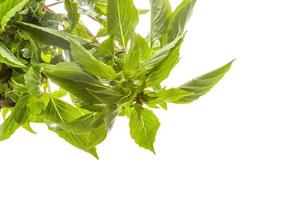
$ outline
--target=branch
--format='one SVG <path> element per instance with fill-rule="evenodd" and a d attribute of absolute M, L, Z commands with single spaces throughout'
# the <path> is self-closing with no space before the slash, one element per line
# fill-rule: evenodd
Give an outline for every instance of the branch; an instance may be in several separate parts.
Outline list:
<path fill-rule="evenodd" d="M 61 1 L 54 2 L 54 3 L 43 6 L 43 9 L 46 10 L 49 8 L 59 4 L 64 3 L 64 0 L 59 0 Z"/>

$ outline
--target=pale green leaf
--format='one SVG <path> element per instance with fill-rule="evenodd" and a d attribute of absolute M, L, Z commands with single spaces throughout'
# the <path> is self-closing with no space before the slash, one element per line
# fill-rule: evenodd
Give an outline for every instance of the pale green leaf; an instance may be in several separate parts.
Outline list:
<path fill-rule="evenodd" d="M 100 44 L 99 43 L 99 47 L 93 52 L 93 56 L 102 61 L 108 63 L 112 63 L 112 61 L 114 57 L 114 44 L 113 40 L 109 37 Z"/>
<path fill-rule="evenodd" d="M 98 76 L 103 79 L 107 79 L 109 80 L 113 79 L 116 75 L 116 73 L 111 66 L 108 65 L 99 60 L 98 60 L 87 50 L 83 47 L 76 41 L 70 38 L 71 50 L 73 56 L 76 62 L 80 65 L 83 70 L 93 76 Z"/>
<path fill-rule="evenodd" d="M 81 44 L 83 45 L 89 43 L 89 41 L 83 38 L 78 37 L 70 34 L 66 32 L 49 28 L 45 27 L 38 26 L 36 25 L 23 22 L 16 22 L 16 25 L 22 30 L 26 32 L 36 41 L 42 44 L 59 47 L 63 49 L 65 49 L 69 50 L 70 48 L 70 44 L 68 38 L 72 38 L 76 40 Z"/>
<path fill-rule="evenodd" d="M 171 6 L 169 0 L 150 0 L 151 10 L 151 27 L 150 34 L 151 44 L 153 44 L 156 40 L 160 40 L 161 41 L 166 31 L 167 25 L 168 27 L 169 20 L 171 13 Z"/>
<path fill-rule="evenodd" d="M 126 65 L 124 70 L 125 72 L 132 71 L 134 74 L 136 69 L 137 70 L 143 62 L 147 60 L 151 55 L 151 50 L 146 41 L 143 37 L 138 34 L 135 34 L 133 38 L 131 47 L 128 53 Z"/>
<path fill-rule="evenodd" d="M 25 123 L 25 125 L 24 123 L 22 127 L 29 132 L 33 134 L 37 134 L 38 133 L 34 131 L 31 126 L 30 123 Z"/>
<path fill-rule="evenodd" d="M 30 114 L 30 110 L 26 106 L 28 102 L 28 96 L 23 96 L 25 97 L 20 98 L 14 108 L 11 112 L 11 113 L 0 126 L 0 141 L 8 139 L 17 129 L 25 123 L 26 123 L 28 119 Z"/>
<path fill-rule="evenodd" d="M 57 133 L 61 137 L 71 144 L 85 151 L 90 153 L 98 158 L 96 151 L 95 146 L 99 144 L 106 138 L 108 129 L 112 119 L 109 118 L 109 109 L 105 112 L 93 114 L 92 113 L 83 115 L 74 107 L 60 100 L 52 98 L 49 102 L 48 108 L 45 113 L 48 121 L 49 120 L 52 122 L 48 122 L 48 128 Z"/>
<path fill-rule="evenodd" d="M 64 139 L 65 141 L 78 148 L 84 151 L 89 153 L 98 159 L 99 158 L 95 147 L 87 148 L 88 147 L 87 142 L 88 144 L 88 138 L 85 136 L 79 135 L 75 135 L 71 133 L 66 132 L 62 129 L 56 124 L 52 123 L 47 123 L 48 127 L 48 129 L 54 132 L 60 137 Z"/>
<path fill-rule="evenodd" d="M 88 30 L 82 21 L 79 21 L 75 27 L 72 32 L 72 34 L 79 37 L 84 38 L 88 40 L 91 40 L 92 37 Z"/>
<path fill-rule="evenodd" d="M 156 67 L 168 57 L 174 48 L 178 48 L 178 43 L 179 45 L 182 41 L 184 36 L 182 36 L 175 39 L 175 40 L 161 48 L 161 49 L 151 56 L 148 60 L 144 62 L 142 68 L 142 72 L 140 73 L 144 74 L 146 70 L 147 71 L 148 71 Z"/>
<path fill-rule="evenodd" d="M 31 94 L 35 96 L 39 96 L 41 94 L 40 87 L 41 81 L 41 77 L 40 70 L 36 68 L 31 67 L 28 71 L 24 76 L 25 82 L 25 86 L 26 84 L 27 88 Z"/>
<path fill-rule="evenodd" d="M 159 121 L 153 112 L 149 110 L 138 105 L 137 105 L 131 110 L 130 119 L 130 130 L 131 136 L 139 146 L 147 149 L 155 153 L 154 146 L 155 139 L 157 131 L 160 125 Z"/>
<path fill-rule="evenodd" d="M 127 46 L 128 42 L 134 32 L 136 26 L 138 22 L 138 12 L 134 5 L 133 0 L 109 0 L 107 3 L 107 10 L 108 30 L 109 34 L 122 45 L 125 50 Z"/>
<path fill-rule="evenodd" d="M 3 31 L 7 23 L 11 18 L 15 16 L 17 12 L 21 11 L 24 7 L 30 0 L 1 0 L 0 5 L 0 13 L 1 27 Z"/>
<path fill-rule="evenodd" d="M 0 63 L 3 63 L 16 68 L 25 68 L 26 66 L 16 58 L 12 52 L 1 42 L 0 43 Z"/>
<path fill-rule="evenodd" d="M 190 16 L 192 12 L 194 6 L 196 2 L 196 0 L 183 0 L 182 2 L 176 9 L 172 14 L 170 19 L 169 24 L 166 30 L 165 42 L 168 43 L 169 43 L 174 40 L 185 32 L 185 27 Z"/>
<path fill-rule="evenodd" d="M 75 120 L 81 117 L 82 115 L 80 111 L 71 105 L 67 103 L 64 101 L 51 97 L 51 95 L 50 94 L 50 99 L 47 107 L 45 113 L 45 118 L 47 121 L 56 122 L 54 123 L 69 122 Z"/>
<path fill-rule="evenodd" d="M 22 125 L 27 122 L 30 116 L 30 110 L 27 106 L 27 105 L 29 101 L 29 96 L 26 96 L 19 98 L 16 104 L 12 113 L 12 117 L 13 116 L 15 121 L 20 125 Z"/>
<path fill-rule="evenodd" d="M 61 88 L 57 90 L 52 93 L 52 96 L 55 98 L 59 99 L 67 95 L 68 93 L 69 92 L 64 89 Z"/>
<path fill-rule="evenodd" d="M 150 86 L 156 86 L 158 85 L 164 80 L 168 77 L 172 70 L 176 65 L 179 61 L 180 46 L 181 46 L 183 40 L 179 40 L 176 44 L 168 53 L 169 53 L 162 61 L 157 63 L 147 74 L 147 85 Z"/>
<path fill-rule="evenodd" d="M 198 77 L 184 84 L 179 87 L 181 90 L 184 90 L 189 92 L 193 92 L 194 94 L 189 96 L 183 97 L 183 98 L 176 101 L 176 103 L 189 103 L 193 101 L 198 99 L 199 97 L 204 95 L 212 89 L 223 77 L 229 70 L 230 69 L 233 62 L 232 60 L 231 62 L 218 69 L 204 75 Z"/>
<path fill-rule="evenodd" d="M 84 101 L 93 104 L 100 103 L 115 104 L 125 98 L 130 94 L 130 90 L 120 87 L 112 87 L 106 86 L 96 79 L 88 74 L 82 71 L 78 65 L 74 63 L 61 63 L 56 65 L 52 65 L 42 64 L 43 72 L 55 83 L 75 96 Z"/>
<path fill-rule="evenodd" d="M 190 92 L 177 88 L 171 88 L 169 89 L 163 89 L 156 92 L 154 92 L 150 93 L 150 96 L 155 98 L 154 99 L 149 101 L 149 103 L 156 104 L 161 104 L 167 102 L 171 102 L 169 103 L 176 102 L 181 99 L 185 97 L 193 95 L 195 93 Z"/>
<path fill-rule="evenodd" d="M 11 114 L 0 126 L 0 141 L 8 139 L 20 126 L 15 120 L 13 116 Z"/>
<path fill-rule="evenodd" d="M 70 26 L 71 33 L 72 31 L 76 26 L 79 21 L 80 17 L 79 13 L 78 12 L 78 4 L 76 0 L 65 0 L 65 8 L 67 12 L 69 23 L 71 27 Z"/>

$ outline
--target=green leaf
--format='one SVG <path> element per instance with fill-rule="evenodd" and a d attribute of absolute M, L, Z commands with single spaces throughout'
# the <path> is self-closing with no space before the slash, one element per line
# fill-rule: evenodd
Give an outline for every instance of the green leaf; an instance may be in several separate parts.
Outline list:
<path fill-rule="evenodd" d="M 10 50 L 1 42 L 0 43 L 0 63 L 3 63 L 16 68 L 25 68 L 26 66 L 16 58 Z"/>
<path fill-rule="evenodd" d="M 131 47 L 128 54 L 126 65 L 124 70 L 125 72 L 130 71 L 132 71 L 134 74 L 136 69 L 137 70 L 143 62 L 147 60 L 151 55 L 151 50 L 146 41 L 143 37 L 138 34 L 135 34 L 133 38 Z"/>
<path fill-rule="evenodd" d="M 102 113 L 89 113 L 74 121 L 67 123 L 58 124 L 60 128 L 61 128 L 67 132 L 76 135 L 81 136 L 81 138 L 87 137 L 86 138 L 86 140 L 84 149 L 90 149 L 94 147 L 104 141 L 107 135 L 107 132 L 108 128 L 106 122 L 107 118 L 106 114 L 108 114 L 104 112 Z"/>
<path fill-rule="evenodd" d="M 29 132 L 33 134 L 37 134 L 38 133 L 34 131 L 31 126 L 30 123 L 25 123 L 22 127 Z"/>
<path fill-rule="evenodd" d="M 146 14 L 151 10 L 147 9 L 138 9 L 138 14 L 142 15 Z"/>
<path fill-rule="evenodd" d="M 190 103 L 198 99 L 199 97 L 204 95 L 212 89 L 223 77 L 229 70 L 230 69 L 233 62 L 232 60 L 231 62 L 218 69 L 204 75 L 198 77 L 186 83 L 179 87 L 182 91 L 183 90 L 190 92 L 192 92 L 195 94 L 188 96 L 184 97 L 176 101 L 175 103 Z"/>
<path fill-rule="evenodd" d="M 136 26 L 138 22 L 138 12 L 134 5 L 133 0 L 109 0 L 107 3 L 107 9 L 108 31 L 110 35 L 122 45 L 125 50 L 127 46 L 128 42 L 134 32 Z"/>
<path fill-rule="evenodd" d="M 80 65 L 83 70 L 93 76 L 98 76 L 103 79 L 106 79 L 111 80 L 116 77 L 116 72 L 114 71 L 112 67 L 98 60 L 87 50 L 83 47 L 76 41 L 70 38 L 71 50 L 73 56 L 76 62 Z"/>
<path fill-rule="evenodd" d="M 52 97 L 51 93 L 50 95 L 50 99 L 47 107 L 45 113 L 45 118 L 50 121 L 55 123 L 68 122 L 75 120 L 81 117 L 82 115 L 80 111 L 79 111 L 74 107 L 67 103 L 63 101 Z"/>
<path fill-rule="evenodd" d="M 82 70 L 77 64 L 69 62 L 64 62 L 66 63 L 60 63 L 56 65 L 52 65 L 44 64 L 40 65 L 42 68 L 42 70 L 46 75 L 48 77 L 56 84 L 68 91 L 75 96 L 89 103 L 93 104 L 98 102 L 98 100 L 94 96 L 89 93 L 87 89 L 93 89 L 97 91 L 101 86 L 99 82 L 94 78 L 88 74 L 82 71 Z"/>
<path fill-rule="evenodd" d="M 156 92 L 154 92 L 150 93 L 150 96 L 155 98 L 154 99 L 149 101 L 149 103 L 156 104 L 161 104 L 167 102 L 176 102 L 181 99 L 185 97 L 193 95 L 194 93 L 179 89 L 180 88 L 171 88 L 169 89 L 163 89 Z"/>
<path fill-rule="evenodd" d="M 100 126 L 98 125 L 104 122 L 103 117 L 100 113 L 96 114 L 94 113 L 90 113 L 85 115 L 73 121 L 65 123 L 60 123 L 59 126 L 63 129 L 67 131 L 76 135 L 86 135 L 90 134 L 93 130 L 94 129 L 96 129 Z"/>
<path fill-rule="evenodd" d="M 109 37 L 101 43 L 97 49 L 93 52 L 93 56 L 97 58 L 98 59 L 102 60 L 104 62 L 108 63 L 112 63 L 112 61 L 114 57 L 114 44 L 113 40 Z"/>
<path fill-rule="evenodd" d="M 169 0 L 150 0 L 151 10 L 151 28 L 150 32 L 151 46 L 156 40 L 160 40 L 161 41 L 166 31 L 171 13 L 171 6 L 169 2 Z"/>
<path fill-rule="evenodd" d="M 166 43 L 169 43 L 174 40 L 185 32 L 185 26 L 192 12 L 194 6 L 196 2 L 196 0 L 183 0 L 181 4 L 176 8 L 176 10 L 172 13 L 170 21 L 166 31 Z"/>
<path fill-rule="evenodd" d="M 146 71 L 148 71 L 156 67 L 157 66 L 167 58 L 175 47 L 176 49 L 179 43 L 180 44 L 182 41 L 184 36 L 180 36 L 182 37 L 179 37 L 170 43 L 161 48 L 161 49 L 151 56 L 147 61 L 143 63 L 143 68 L 142 66 L 143 72 L 141 73 L 144 73 Z"/>
<path fill-rule="evenodd" d="M 76 26 L 79 21 L 80 17 L 79 13 L 78 12 L 78 5 L 77 1 L 73 0 L 65 0 L 65 8 L 67 12 L 69 22 L 71 27 L 70 26 L 71 33 L 72 31 Z"/>
<path fill-rule="evenodd" d="M 137 77 L 141 77 L 140 78 L 144 77 L 147 81 L 147 85 L 150 86 L 155 86 L 163 80 L 168 77 L 170 73 L 174 66 L 178 63 L 179 59 L 179 49 L 181 44 L 183 40 L 184 35 L 166 45 L 154 54 L 146 61 L 143 64 L 141 68 L 137 73 Z"/>
<path fill-rule="evenodd" d="M 92 37 L 91 36 L 87 29 L 82 21 L 79 21 L 75 27 L 72 32 L 73 35 L 83 38 L 90 40 L 91 40 Z"/>
<path fill-rule="evenodd" d="M 36 96 L 31 95 L 29 98 L 27 106 L 29 108 L 31 115 L 31 120 L 34 122 L 40 122 L 40 123 L 44 122 L 44 120 L 40 120 L 42 116 L 40 116 L 46 109 L 50 98 L 48 94 L 44 93 L 40 94 L 42 95 Z"/>
<path fill-rule="evenodd" d="M 149 110 L 138 105 L 137 105 L 131 110 L 130 121 L 130 130 L 131 136 L 139 146 L 149 150 L 155 153 L 154 147 L 153 144 L 154 144 L 157 131 L 160 125 L 159 121 L 153 112 Z"/>
<path fill-rule="evenodd" d="M 82 71 L 80 67 L 77 64 L 68 62 L 70 63 L 60 63 L 56 65 L 52 65 L 42 64 L 43 72 L 55 83 L 75 96 L 82 100 L 91 104 L 104 103 L 111 104 L 115 104 L 130 95 L 131 91 L 125 88 L 119 87 L 112 87 L 106 86 L 96 79 L 88 74 Z"/>
<path fill-rule="evenodd" d="M 39 47 L 38 46 L 38 45 L 34 39 L 33 41 L 33 39 L 28 33 L 24 32 L 19 32 L 20 37 L 22 37 L 24 39 L 29 41 L 31 45 L 30 51 L 31 53 L 31 60 L 30 60 L 32 65 L 36 65 L 40 62 L 41 52 Z"/>
<path fill-rule="evenodd" d="M 30 114 L 30 110 L 27 106 L 29 98 L 29 96 L 25 96 L 19 99 L 18 100 L 14 108 L 12 115 L 13 116 L 15 121 L 20 125 L 22 125 L 28 121 Z"/>
<path fill-rule="evenodd" d="M 156 86 L 158 85 L 164 80 L 168 77 L 172 70 L 176 65 L 179 61 L 180 46 L 181 46 L 183 39 L 180 39 L 176 44 L 169 52 L 169 54 L 160 62 L 158 62 L 156 66 L 147 73 L 147 85 L 150 86 Z"/>
<path fill-rule="evenodd" d="M 97 158 L 98 158 L 96 151 L 95 146 L 101 143 L 105 139 L 107 135 L 107 131 L 114 118 L 110 118 L 111 109 L 107 109 L 100 113 L 91 113 L 83 115 L 74 107 L 59 99 L 51 98 L 48 107 L 45 112 L 48 120 L 52 121 L 48 123 L 48 128 L 57 133 L 61 137 L 71 144 L 78 148 L 90 153 Z"/>
<path fill-rule="evenodd" d="M 31 67 L 28 71 L 24 76 L 25 81 L 25 85 L 26 85 L 30 93 L 35 96 L 39 96 L 41 94 L 40 87 L 41 81 L 41 77 L 40 70 L 36 68 Z"/>
<path fill-rule="evenodd" d="M 36 25 L 23 22 L 16 22 L 16 25 L 22 30 L 28 33 L 33 39 L 42 44 L 48 45 L 50 46 L 54 46 L 69 50 L 70 48 L 70 44 L 68 38 L 72 38 L 76 40 L 78 40 L 79 43 L 83 45 L 89 43 L 89 41 L 85 39 L 78 37 L 77 37 L 66 32 L 49 28 L 45 27 L 38 26 Z"/>
<path fill-rule="evenodd" d="M 8 139 L 20 126 L 15 120 L 13 116 L 10 115 L 0 126 L 0 141 L 2 141 Z"/>
<path fill-rule="evenodd" d="M 1 0 L 0 5 L 0 14 L 1 24 L 1 28 L 3 31 L 7 23 L 11 18 L 15 16 L 17 12 L 21 11 L 23 8 L 30 0 Z"/>
<path fill-rule="evenodd" d="M 0 126 L 0 141 L 8 139 L 17 129 L 25 123 L 26 123 L 29 117 L 30 113 L 30 112 L 26 105 L 27 105 L 28 101 L 28 96 L 25 96 L 19 99 L 19 100 L 12 111 L 10 112 L 12 112 L 5 120 Z"/>
<path fill-rule="evenodd" d="M 68 93 L 69 92 L 64 89 L 61 88 L 57 90 L 52 93 L 52 96 L 55 98 L 59 99 L 67 95 Z"/>
<path fill-rule="evenodd" d="M 52 123 L 48 123 L 48 129 L 54 132 L 60 137 L 64 139 L 65 141 L 74 146 L 89 153 L 95 157 L 97 159 L 99 158 L 95 147 L 89 148 L 87 148 L 88 138 L 85 136 L 79 135 L 75 135 L 71 133 L 66 132 L 62 129 L 56 124 Z"/>

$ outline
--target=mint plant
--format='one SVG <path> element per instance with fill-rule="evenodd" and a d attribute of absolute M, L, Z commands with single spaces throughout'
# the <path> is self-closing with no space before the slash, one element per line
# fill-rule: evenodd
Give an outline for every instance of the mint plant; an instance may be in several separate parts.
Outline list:
<path fill-rule="evenodd" d="M 183 0 L 177 8 L 172 9 L 168 0 L 150 0 L 151 7 L 147 10 L 140 10 L 136 8 L 132 0 L 70 0 L 58 1 L 53 4 L 45 5 L 45 0 L 0 0 L 0 104 L 4 121 L 0 127 L 0 140 L 6 140 L 21 126 L 30 132 L 36 133 L 31 127 L 31 123 L 45 123 L 48 128 L 73 146 L 85 151 L 98 158 L 96 146 L 104 141 L 112 127 L 115 119 L 119 116 L 128 117 L 131 136 L 138 145 L 153 152 L 155 139 L 160 123 L 158 119 L 152 110 L 160 108 L 167 109 L 167 103 L 184 104 L 193 102 L 206 93 L 218 82 L 231 67 L 231 62 L 214 71 L 197 77 L 175 88 L 169 88 L 162 84 L 179 61 L 180 48 L 185 36 L 185 27 L 194 7 L 196 0 Z M 140 15 L 147 15 L 151 17 L 150 32 L 146 39 L 135 31 Z M 84 14 L 99 23 L 101 28 L 96 35 L 92 34 L 87 26 L 81 19 Z M 57 4 L 64 4 L 67 14 L 56 13 L 51 7 Z"/>

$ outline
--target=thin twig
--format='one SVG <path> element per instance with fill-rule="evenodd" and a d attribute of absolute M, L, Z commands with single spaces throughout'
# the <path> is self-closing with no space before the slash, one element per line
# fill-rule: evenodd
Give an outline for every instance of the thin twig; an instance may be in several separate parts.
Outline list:
<path fill-rule="evenodd" d="M 54 3 L 50 4 L 44 6 L 43 9 L 44 10 L 47 12 L 51 13 L 55 13 L 56 12 L 49 8 L 51 7 L 59 4 L 64 2 L 64 0 L 60 0 L 62 1 L 58 1 Z M 91 37 L 95 37 L 91 31 L 85 26 L 84 26 L 89 36 L 90 35 Z M 97 22 L 98 22 L 97 18 L 94 17 L 90 15 L 85 15 L 87 16 L 93 20 Z M 68 20 L 68 18 L 66 17 L 63 19 Z M 92 41 L 98 43 L 98 41 L 96 40 L 94 41 Z"/>
<path fill-rule="evenodd" d="M 64 0 L 60 0 L 60 1 L 55 2 L 44 6 L 43 9 L 47 10 L 49 8 L 56 5 L 60 4 L 64 2 Z"/>
<path fill-rule="evenodd" d="M 60 1 L 55 2 L 51 4 L 46 5 L 42 8 L 45 10 L 48 11 L 52 10 L 51 11 L 53 10 L 49 9 L 50 7 L 60 4 L 64 2 L 64 0 L 60 0 Z M 88 14 L 85 16 L 87 16 L 93 20 L 97 22 L 98 22 L 97 18 L 96 18 L 93 16 Z"/>

